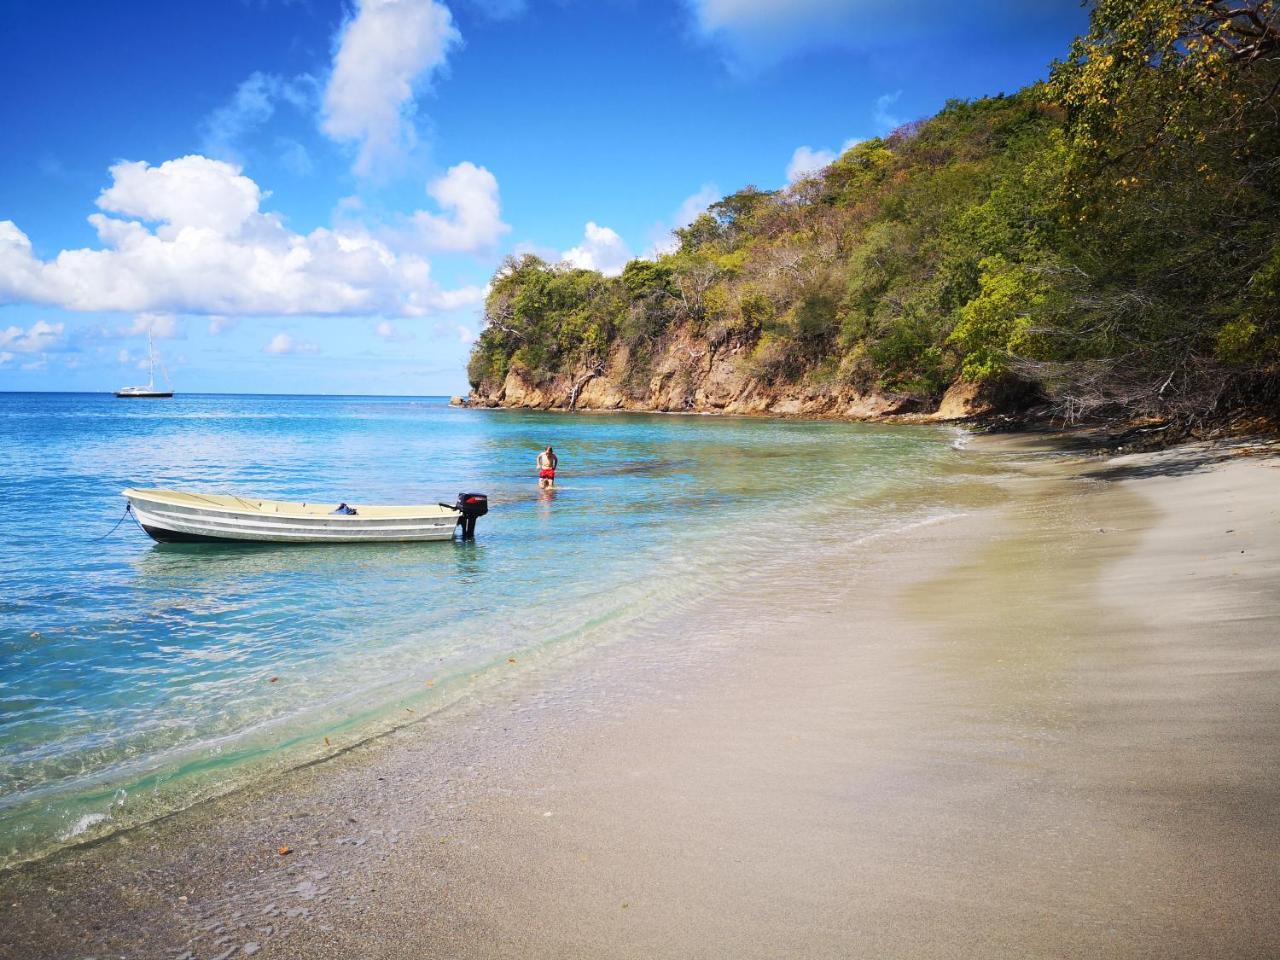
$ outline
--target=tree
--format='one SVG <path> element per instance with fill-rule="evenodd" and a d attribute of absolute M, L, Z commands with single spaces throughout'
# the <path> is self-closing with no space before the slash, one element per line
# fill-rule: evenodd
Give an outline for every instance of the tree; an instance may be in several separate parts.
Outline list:
<path fill-rule="evenodd" d="M 638 390 L 646 389 L 645 365 L 664 345 L 701 337 L 712 354 L 729 341 L 763 382 L 911 391 L 922 399 L 937 398 L 957 376 L 978 380 L 1028 379 L 1065 417 L 1159 415 L 1195 420 L 1280 390 L 1280 0 L 1095 0 L 1089 30 L 1053 68 L 1051 80 L 1007 96 L 949 102 L 940 113 L 889 136 L 855 145 L 812 179 L 774 193 L 749 187 L 729 195 L 677 233 L 681 244 L 674 253 L 629 263 L 619 279 L 530 259 L 506 262 L 496 275 L 486 307 L 487 326 L 473 352 L 472 381 L 494 382 L 516 363 L 538 374 L 578 377 L 607 355 L 628 358 Z"/>

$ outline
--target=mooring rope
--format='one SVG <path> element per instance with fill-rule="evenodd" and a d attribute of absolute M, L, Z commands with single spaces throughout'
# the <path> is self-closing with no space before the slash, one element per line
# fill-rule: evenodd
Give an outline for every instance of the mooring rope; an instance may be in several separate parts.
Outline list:
<path fill-rule="evenodd" d="M 131 513 L 132 503 L 127 504 L 124 512 L 121 517 L 111 529 L 105 534 L 100 537 L 94 538 L 88 542 L 92 543 L 101 541 L 105 539 L 115 532 L 128 516 Z"/>

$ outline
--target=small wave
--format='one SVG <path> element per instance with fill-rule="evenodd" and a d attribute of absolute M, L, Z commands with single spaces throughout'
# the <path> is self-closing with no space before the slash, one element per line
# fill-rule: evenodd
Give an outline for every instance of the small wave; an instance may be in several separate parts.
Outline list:
<path fill-rule="evenodd" d="M 107 820 L 107 815 L 100 813 L 92 813 L 80 817 L 69 829 L 62 833 L 59 839 L 64 842 L 71 840 L 87 832 L 95 826 Z"/>
<path fill-rule="evenodd" d="M 888 528 L 871 532 L 856 538 L 853 542 L 857 544 L 862 544 L 888 537 L 900 535 L 920 528 L 954 520 L 967 516 L 966 512 L 952 511 L 933 514 L 914 520 L 894 525 Z"/>

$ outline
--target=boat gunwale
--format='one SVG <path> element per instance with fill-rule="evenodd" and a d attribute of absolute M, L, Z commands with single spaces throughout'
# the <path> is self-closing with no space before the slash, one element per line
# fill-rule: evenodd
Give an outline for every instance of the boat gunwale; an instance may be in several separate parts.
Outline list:
<path fill-rule="evenodd" d="M 207 494 L 172 490 L 164 488 L 130 488 L 123 489 L 120 494 L 132 503 L 135 497 L 147 503 L 198 510 L 202 510 L 244 517 L 285 517 L 307 520 L 360 523 L 372 520 L 402 520 L 453 517 L 461 516 L 461 511 L 440 503 L 434 504 L 385 505 L 367 504 L 357 509 L 370 510 L 418 511 L 426 509 L 440 512 L 432 513 L 399 513 L 388 516 L 367 513 L 341 514 L 296 511 L 264 510 L 262 504 L 268 503 L 301 508 L 309 502 L 273 500 L 258 497 L 256 507 L 249 505 L 252 501 L 237 495 L 225 494 Z M 217 502 L 213 498 L 235 499 L 247 505 L 242 508 L 237 508 Z M 195 504 L 164 495 L 173 495 L 177 498 L 195 497 L 203 499 L 209 498 L 207 503 Z M 316 505 L 323 508 L 331 505 L 326 503 Z"/>

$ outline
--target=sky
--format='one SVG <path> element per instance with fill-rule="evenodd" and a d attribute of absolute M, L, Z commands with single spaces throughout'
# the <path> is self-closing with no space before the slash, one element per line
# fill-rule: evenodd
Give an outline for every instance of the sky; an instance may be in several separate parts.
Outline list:
<path fill-rule="evenodd" d="M 81 0 L 6 0 L 0 9 L 0 299 L 0 390 L 104 391 L 146 381 L 147 333 L 178 392 L 440 395 L 466 392 L 466 356 L 481 327 L 486 283 L 504 256 L 526 252 L 615 274 L 631 257 L 651 255 L 710 203 L 748 184 L 770 190 L 822 167 L 848 145 L 936 112 L 948 100 L 1011 92 L 1041 77 L 1088 20 L 1078 0 L 668 0 L 204 0 L 107 4 Z"/>

